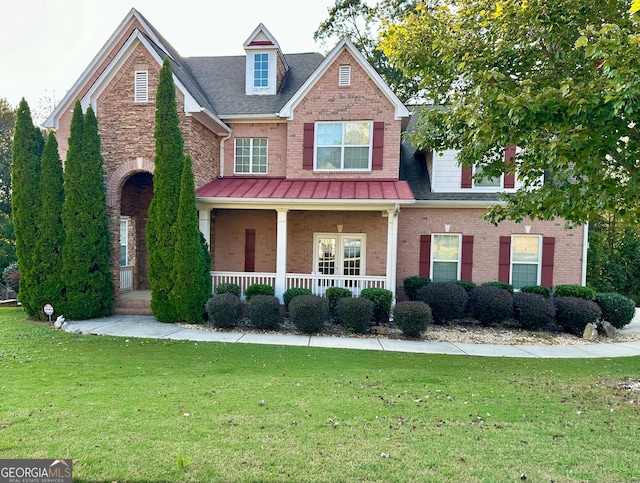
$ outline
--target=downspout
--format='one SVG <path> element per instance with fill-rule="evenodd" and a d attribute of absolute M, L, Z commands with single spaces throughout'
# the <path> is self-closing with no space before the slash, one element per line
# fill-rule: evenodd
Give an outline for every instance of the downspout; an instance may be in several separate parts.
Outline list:
<path fill-rule="evenodd" d="M 225 165 L 224 156 L 225 151 L 224 146 L 225 142 L 232 136 L 232 133 L 228 133 L 226 136 L 221 139 L 220 144 L 219 152 L 220 158 L 220 172 L 218 176 L 218 178 L 223 178 L 224 176 L 224 169 Z"/>
<path fill-rule="evenodd" d="M 584 226 L 583 237 L 583 246 L 582 269 L 582 277 L 581 282 L 583 286 L 586 286 L 587 262 L 588 247 L 589 245 L 588 239 L 589 227 L 588 221 Z"/>

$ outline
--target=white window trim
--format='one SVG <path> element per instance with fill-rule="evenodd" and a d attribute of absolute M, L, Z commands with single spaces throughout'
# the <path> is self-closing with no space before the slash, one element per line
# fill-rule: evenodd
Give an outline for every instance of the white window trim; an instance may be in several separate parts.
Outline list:
<path fill-rule="evenodd" d="M 509 283 L 513 283 L 513 265 L 537 265 L 537 276 L 536 285 L 540 285 L 541 281 L 543 239 L 542 235 L 526 234 L 512 234 L 511 237 L 510 263 L 509 278 Z M 538 261 L 534 263 L 535 262 L 514 262 L 514 250 L 515 246 L 514 239 L 518 237 L 538 238 Z"/>
<path fill-rule="evenodd" d="M 262 50 L 247 52 L 246 59 L 246 64 L 245 93 L 248 95 L 276 95 L 276 86 L 277 56 L 275 52 Z M 254 86 L 255 74 L 255 54 L 268 54 L 268 85 L 263 87 L 258 87 Z"/>
<path fill-rule="evenodd" d="M 340 65 L 339 68 L 339 74 L 338 85 L 341 86 L 350 86 L 351 84 L 351 66 L 349 65 Z"/>
<path fill-rule="evenodd" d="M 462 233 L 432 233 L 431 238 L 430 270 L 431 278 L 433 278 L 434 270 L 434 262 L 452 262 L 452 260 L 435 260 L 435 236 L 458 236 L 458 250 L 457 269 L 456 280 L 460 280 L 461 274 L 462 247 Z"/>
<path fill-rule="evenodd" d="M 472 188 L 476 190 L 490 191 L 497 190 L 504 190 L 504 174 L 501 174 L 499 178 L 499 185 L 491 186 L 481 186 L 476 184 L 476 178 L 475 180 L 476 170 L 477 166 L 474 164 L 472 172 Z"/>
<path fill-rule="evenodd" d="M 148 71 L 135 71 L 134 76 L 134 102 L 139 103 L 145 103 L 149 102 L 148 92 L 149 94 L 148 79 L 149 81 Z"/>
<path fill-rule="evenodd" d="M 320 121 L 315 123 L 314 134 L 314 139 L 313 168 L 314 172 L 333 173 L 356 172 L 372 172 L 373 138 L 373 128 L 374 122 L 371 120 L 349 120 L 347 121 Z M 351 122 L 365 122 L 369 123 L 369 143 L 368 164 L 367 168 L 351 168 L 347 169 L 343 168 L 333 169 L 319 169 L 317 166 L 317 152 L 319 147 L 317 139 L 318 133 L 318 126 L 324 124 L 342 124 L 343 128 L 343 143 L 341 146 L 341 164 L 344 165 L 344 129 L 346 124 Z M 322 147 L 330 147 L 324 145 Z"/>
<path fill-rule="evenodd" d="M 129 262 L 129 239 L 128 241 L 129 233 L 129 219 L 120 219 L 120 239 L 119 246 L 121 252 L 123 245 L 125 248 L 125 261 L 124 265 L 120 263 L 120 266 L 128 266 Z M 123 225 L 124 227 L 124 244 L 123 241 Z"/>
<path fill-rule="evenodd" d="M 234 174 L 243 175 L 255 174 L 256 175 L 264 175 L 268 174 L 268 159 L 269 143 L 268 138 L 264 137 L 240 137 L 234 139 Z M 249 168 L 250 168 L 248 172 L 237 171 L 237 157 L 236 159 L 237 141 L 239 139 L 248 139 L 251 141 L 250 156 Z M 258 172 L 254 172 L 253 144 L 254 139 L 266 139 L 266 160 L 265 171 L 264 173 Z"/>
<path fill-rule="evenodd" d="M 314 272 L 317 270 L 319 261 L 317 249 L 319 240 L 325 238 L 336 238 L 336 250 L 341 250 L 336 253 L 336 271 L 339 267 L 341 273 L 343 271 L 344 265 L 343 253 L 342 249 L 344 245 L 342 241 L 345 238 L 357 238 L 361 240 L 361 247 L 360 258 L 361 262 L 360 269 L 360 276 L 366 275 L 366 234 L 358 233 L 314 233 L 313 256 L 313 268 Z M 342 274 L 335 274 L 338 276 L 342 276 Z"/>

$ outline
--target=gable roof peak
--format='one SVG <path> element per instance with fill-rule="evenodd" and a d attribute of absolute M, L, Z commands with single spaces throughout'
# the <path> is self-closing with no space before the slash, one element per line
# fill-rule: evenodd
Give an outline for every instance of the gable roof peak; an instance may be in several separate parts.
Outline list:
<path fill-rule="evenodd" d="M 262 49 L 268 48 L 280 51 L 280 47 L 278 43 L 263 23 L 260 23 L 244 43 L 243 46 L 245 50 Z"/>

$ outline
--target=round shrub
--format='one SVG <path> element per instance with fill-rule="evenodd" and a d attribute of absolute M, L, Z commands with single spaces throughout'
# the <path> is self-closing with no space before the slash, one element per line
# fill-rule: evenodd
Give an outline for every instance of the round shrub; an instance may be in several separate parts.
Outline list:
<path fill-rule="evenodd" d="M 252 323 L 256 328 L 264 330 L 277 330 L 284 319 L 281 309 L 280 303 L 277 297 L 269 295 L 254 295 L 249 302 L 249 317 Z"/>
<path fill-rule="evenodd" d="M 550 298 L 552 294 L 551 288 L 545 286 L 533 285 L 528 286 L 524 286 L 519 290 L 524 293 L 529 293 L 538 294 L 546 298 Z"/>
<path fill-rule="evenodd" d="M 595 302 L 581 298 L 568 296 L 569 297 L 556 297 L 552 300 L 556 308 L 556 320 L 563 329 L 566 332 L 581 336 L 587 323 L 596 324 L 601 319 L 602 313 L 601 309 Z"/>
<path fill-rule="evenodd" d="M 228 293 L 215 294 L 208 300 L 205 306 L 209 322 L 216 327 L 221 328 L 229 328 L 237 326 L 241 318 L 242 306 L 241 300 L 236 294 Z"/>
<path fill-rule="evenodd" d="M 370 323 L 373 316 L 374 306 L 373 301 L 359 297 L 354 298 L 348 297 L 343 297 L 337 301 L 336 308 L 336 315 L 341 324 L 346 328 L 352 331 L 360 333 L 365 333 L 369 331 L 370 327 Z"/>
<path fill-rule="evenodd" d="M 374 314 L 373 319 L 376 323 L 383 324 L 388 323 L 392 304 L 393 302 L 393 294 L 390 290 L 378 288 L 366 288 L 361 291 L 360 297 L 371 300 L 374 304 Z"/>
<path fill-rule="evenodd" d="M 441 324 L 461 318 L 464 314 L 465 309 L 469 297 L 464 287 L 456 283 L 448 282 L 434 282 L 422 287 L 418 290 L 417 299 L 429 305 L 435 324 Z"/>
<path fill-rule="evenodd" d="M 469 293 L 475 288 L 476 288 L 477 284 L 471 281 L 461 280 L 457 280 L 452 283 L 455 283 L 461 286 Z"/>
<path fill-rule="evenodd" d="M 271 285 L 263 284 L 255 283 L 257 284 L 252 284 L 247 287 L 245 291 L 245 298 L 248 302 L 254 295 L 275 295 L 275 289 Z"/>
<path fill-rule="evenodd" d="M 433 322 L 431 308 L 426 303 L 419 301 L 405 301 L 396 304 L 393 310 L 394 317 L 394 321 L 403 334 L 409 337 L 419 337 L 424 330 Z"/>
<path fill-rule="evenodd" d="M 617 328 L 620 329 L 629 324 L 635 315 L 635 304 L 633 300 L 621 294 L 609 292 L 603 293 L 596 293 L 594 301 L 600 308 L 602 312 L 602 319 L 607 321 Z"/>
<path fill-rule="evenodd" d="M 301 295 L 292 299 L 289 306 L 289 314 L 290 320 L 299 331 L 308 334 L 320 332 L 323 328 L 325 323 L 329 318 L 328 305 L 327 299 L 323 297 L 315 295 Z"/>
<path fill-rule="evenodd" d="M 431 281 L 428 277 L 418 276 L 412 276 L 406 277 L 403 281 L 403 286 L 405 294 L 411 302 L 412 301 L 416 300 L 417 293 L 420 288 L 430 283 Z"/>
<path fill-rule="evenodd" d="M 343 298 L 352 297 L 352 293 L 349 289 L 338 287 L 328 287 L 325 292 L 325 297 L 327 298 L 329 305 L 329 309 L 331 316 L 336 316 L 336 309 L 338 301 Z"/>
<path fill-rule="evenodd" d="M 240 298 L 241 292 L 240 286 L 234 283 L 221 283 L 216 286 L 215 293 L 217 294 L 228 293 L 232 293 Z"/>
<path fill-rule="evenodd" d="M 518 292 L 513 296 L 513 308 L 514 316 L 522 328 L 530 330 L 551 329 L 555 324 L 555 314 L 556 310 L 552 300 L 538 293 Z"/>
<path fill-rule="evenodd" d="M 556 286 L 553 295 L 555 297 L 576 297 L 581 298 L 587 300 L 594 300 L 595 296 L 595 292 L 592 288 L 579 285 L 566 284 Z"/>
<path fill-rule="evenodd" d="M 295 297 L 299 295 L 312 295 L 312 291 L 310 289 L 293 287 L 289 289 L 284 292 L 283 297 L 283 301 L 286 307 L 288 308 L 290 301 Z"/>
<path fill-rule="evenodd" d="M 486 282 L 481 285 L 486 286 L 490 286 L 500 288 L 507 291 L 511 294 L 512 294 L 514 293 L 514 289 L 512 285 L 506 282 L 496 281 L 489 281 L 491 282 Z"/>
<path fill-rule="evenodd" d="M 472 316 L 485 326 L 502 323 L 506 319 L 512 316 L 513 308 L 513 297 L 509 291 L 494 285 L 488 285 L 484 284 L 475 288 L 470 295 L 470 307 Z"/>

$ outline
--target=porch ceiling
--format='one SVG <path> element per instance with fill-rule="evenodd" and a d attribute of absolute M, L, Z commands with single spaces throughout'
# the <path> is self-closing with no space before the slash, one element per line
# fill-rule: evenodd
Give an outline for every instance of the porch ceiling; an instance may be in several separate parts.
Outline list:
<path fill-rule="evenodd" d="M 296 180 L 281 178 L 258 178 L 226 177 L 216 179 L 197 189 L 196 196 L 202 200 L 222 199 L 257 200 L 269 201 L 284 200 L 322 200 L 331 201 L 340 200 L 413 202 L 415 199 L 407 181 L 389 180 Z"/>

